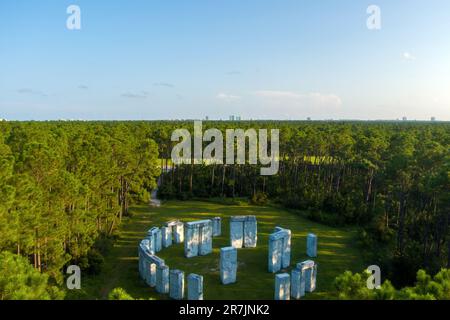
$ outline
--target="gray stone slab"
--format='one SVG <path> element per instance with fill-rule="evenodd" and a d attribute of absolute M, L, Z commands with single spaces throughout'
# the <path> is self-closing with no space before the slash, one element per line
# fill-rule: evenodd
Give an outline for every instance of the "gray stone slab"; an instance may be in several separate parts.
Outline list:
<path fill-rule="evenodd" d="M 156 231 L 154 242 L 155 240 L 155 253 L 157 253 L 161 251 L 162 249 L 162 236 L 161 231 L 158 227 L 157 233 Z"/>
<path fill-rule="evenodd" d="M 290 300 L 290 275 L 286 273 L 281 273 L 283 274 L 276 274 L 275 277 L 275 294 L 274 296 L 275 300 Z"/>
<path fill-rule="evenodd" d="M 307 255 L 312 258 L 317 257 L 317 249 L 318 239 L 316 235 L 311 233 L 307 235 Z"/>
<path fill-rule="evenodd" d="M 206 255 L 212 252 L 212 220 L 202 220 L 200 221 L 190 222 L 186 223 L 184 228 L 185 232 L 185 257 L 191 258 L 200 255 Z"/>
<path fill-rule="evenodd" d="M 184 223 L 178 220 L 173 220 L 166 223 L 166 227 L 170 227 L 171 228 L 172 236 L 172 243 L 175 244 L 183 243 L 184 239 Z"/>
<path fill-rule="evenodd" d="M 269 272 L 275 273 L 290 266 L 291 248 L 291 231 L 280 227 L 276 227 L 274 232 L 269 237 L 268 267 Z"/>
<path fill-rule="evenodd" d="M 216 237 L 221 236 L 221 225 L 222 219 L 220 217 L 216 217 L 212 219 L 213 225 L 213 237 Z"/>
<path fill-rule="evenodd" d="M 220 276 L 222 284 L 230 284 L 236 282 L 237 266 L 237 249 L 233 247 L 226 247 L 220 249 Z"/>
<path fill-rule="evenodd" d="M 316 287 L 317 268 L 317 264 L 313 261 L 311 260 L 307 260 L 297 264 L 297 269 L 301 271 L 303 276 L 305 280 L 305 292 L 309 293 L 315 291 Z"/>
<path fill-rule="evenodd" d="M 187 278 L 188 288 L 187 299 L 190 300 L 203 300 L 203 277 L 197 274 L 189 274 Z"/>
<path fill-rule="evenodd" d="M 185 255 L 187 258 L 191 258 L 197 256 L 198 256 L 199 242 L 199 228 L 194 224 L 190 223 L 186 223 L 184 229 L 184 241 Z"/>
<path fill-rule="evenodd" d="M 173 239 L 176 244 L 179 244 L 184 242 L 184 223 L 180 221 L 179 220 L 175 226 L 174 226 L 172 230 L 173 234 Z"/>
<path fill-rule="evenodd" d="M 144 253 L 143 256 L 145 275 L 145 279 L 144 279 L 149 286 L 154 287 L 156 284 L 156 268 L 159 266 L 164 266 L 165 264 L 164 260 L 154 255 L 151 255 L 147 253 Z"/>
<path fill-rule="evenodd" d="M 244 238 L 243 240 L 244 234 L 244 219 L 241 220 L 240 217 L 232 217 L 230 221 L 230 236 L 231 246 L 235 247 L 236 248 L 242 248 L 244 244 Z"/>
<path fill-rule="evenodd" d="M 212 231 L 213 233 L 212 225 L 212 221 L 208 219 L 208 222 L 201 225 L 199 229 L 199 235 L 200 241 L 199 246 L 199 250 L 198 254 L 203 256 L 212 253 L 212 236 L 213 238 Z"/>
<path fill-rule="evenodd" d="M 286 236 L 283 239 L 283 245 L 282 264 L 282 268 L 284 269 L 289 267 L 290 266 L 291 254 L 291 230 L 287 229 L 284 229 L 285 231 Z"/>
<path fill-rule="evenodd" d="M 167 226 L 161 228 L 162 240 L 162 246 L 163 248 L 167 248 L 171 246 L 172 244 L 172 228 Z"/>
<path fill-rule="evenodd" d="M 247 216 L 247 218 L 244 223 L 244 247 L 249 248 L 253 248 L 257 246 L 257 221 L 255 216 Z"/>
<path fill-rule="evenodd" d="M 305 291 L 309 293 L 314 292 L 316 288 L 316 284 L 317 268 L 317 263 L 313 268 L 307 269 L 305 273 Z"/>
<path fill-rule="evenodd" d="M 275 273 L 281 270 L 282 262 L 282 256 L 283 240 L 282 238 L 274 237 L 270 237 L 269 240 L 268 266 L 268 268 L 269 272 L 274 273 Z"/>
<path fill-rule="evenodd" d="M 305 279 L 304 275 L 302 271 L 298 269 L 293 269 L 291 272 L 291 297 L 294 299 L 301 299 L 301 297 L 305 296 Z"/>
<path fill-rule="evenodd" d="M 161 294 L 165 294 L 169 293 L 169 267 L 164 265 L 162 266 L 157 266 L 156 269 L 156 291 Z"/>
<path fill-rule="evenodd" d="M 174 269 L 176 270 L 170 270 L 169 277 L 170 286 L 169 293 L 170 298 L 177 300 L 182 300 L 184 297 L 185 284 L 184 283 L 184 272 Z"/>
<path fill-rule="evenodd" d="M 162 237 L 160 228 L 156 227 L 152 227 L 148 232 L 148 236 L 151 240 L 152 244 L 152 252 L 155 253 L 161 251 L 162 247 Z"/>

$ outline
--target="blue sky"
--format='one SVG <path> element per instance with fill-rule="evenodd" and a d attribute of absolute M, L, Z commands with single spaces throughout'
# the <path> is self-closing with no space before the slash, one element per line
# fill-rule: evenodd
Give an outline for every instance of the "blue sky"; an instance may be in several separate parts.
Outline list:
<path fill-rule="evenodd" d="M 24 120 L 65 119 L 165 119 L 198 118 L 227 119 L 230 114 L 240 115 L 245 119 L 393 119 L 402 118 L 426 120 L 433 116 L 440 120 L 450 120 L 450 2 L 446 0 L 315 0 L 190 0 L 71 0 L 1 0 L 0 5 L 0 118 Z M 367 8 L 372 3 L 381 8 L 381 30 L 373 31 L 366 28 Z M 73 3 L 81 8 L 81 30 L 66 29 L 67 7 Z"/>

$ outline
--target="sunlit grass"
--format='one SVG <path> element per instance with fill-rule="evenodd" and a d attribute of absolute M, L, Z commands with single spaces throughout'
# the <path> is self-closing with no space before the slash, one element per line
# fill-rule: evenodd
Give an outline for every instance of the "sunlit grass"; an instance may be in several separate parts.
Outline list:
<path fill-rule="evenodd" d="M 101 275 L 87 279 L 82 284 L 86 298 L 105 298 L 110 290 L 116 287 L 121 287 L 136 298 L 149 299 L 147 298 L 166 299 L 168 297 L 158 295 L 153 288 L 149 288 L 139 279 L 137 263 L 137 246 L 141 238 L 144 238 L 148 229 L 153 226 L 161 226 L 164 222 L 174 219 L 185 221 L 191 221 L 219 216 L 222 217 L 222 236 L 213 239 L 213 253 L 207 256 L 188 259 L 184 257 L 184 244 L 175 245 L 162 251 L 158 255 L 163 258 L 169 267 L 183 270 L 185 274 L 196 273 L 204 275 L 204 299 L 273 299 L 274 275 L 267 271 L 268 238 L 274 227 L 278 225 L 292 230 L 292 268 L 298 262 L 308 259 L 306 255 L 306 237 L 309 232 L 317 233 L 319 241 L 317 263 L 319 264 L 317 290 L 314 294 L 309 294 L 306 299 L 324 299 L 331 298 L 330 293 L 333 289 L 333 281 L 336 276 L 346 270 L 361 271 L 363 267 L 361 256 L 354 242 L 355 230 L 348 228 L 332 228 L 309 221 L 293 213 L 273 207 L 239 206 L 229 206 L 206 202 L 185 202 L 171 201 L 158 208 L 150 208 L 146 206 L 139 206 L 131 209 L 132 217 L 125 220 L 121 228 L 120 237 L 111 252 L 106 258 L 104 269 Z M 238 266 L 237 283 L 225 286 L 220 284 L 219 271 L 219 248 L 229 246 L 229 217 L 235 215 L 256 215 L 258 220 L 258 247 L 253 249 L 239 249 L 238 254 Z"/>

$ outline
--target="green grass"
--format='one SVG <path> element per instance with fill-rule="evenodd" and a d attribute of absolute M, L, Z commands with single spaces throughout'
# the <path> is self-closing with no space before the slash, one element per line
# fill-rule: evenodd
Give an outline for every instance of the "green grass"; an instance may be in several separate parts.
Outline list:
<path fill-rule="evenodd" d="M 307 299 L 324 299 L 331 298 L 330 293 L 333 289 L 333 281 L 336 276 L 347 270 L 360 272 L 364 268 L 361 255 L 355 245 L 355 230 L 350 228 L 334 228 L 315 223 L 303 218 L 296 214 L 275 207 L 237 206 L 195 201 L 185 202 L 172 201 L 164 203 L 161 208 L 150 208 L 146 206 L 139 206 L 131 209 L 132 217 L 125 220 L 120 230 L 119 237 L 110 253 L 105 258 L 104 269 L 100 275 L 88 278 L 82 278 L 82 291 L 75 296 L 71 294 L 69 298 L 105 299 L 112 288 L 122 287 L 135 298 L 148 299 L 167 299 L 167 297 L 159 295 L 140 280 L 138 272 L 137 246 L 140 240 L 146 236 L 146 231 L 153 226 L 159 226 L 168 220 L 177 219 L 184 221 L 191 221 L 218 216 L 222 217 L 222 236 L 213 239 L 213 253 L 207 256 L 188 259 L 184 257 L 184 244 L 175 245 L 162 251 L 157 255 L 163 258 L 169 267 L 184 270 L 185 274 L 196 273 L 204 276 L 204 299 L 273 299 L 274 275 L 267 271 L 268 237 L 276 225 L 291 229 L 292 233 L 292 252 L 291 261 L 293 266 L 298 262 L 308 259 L 306 255 L 306 235 L 311 232 L 318 234 L 318 257 L 314 260 L 318 263 L 317 292 L 307 295 Z M 219 251 L 221 247 L 229 246 L 229 217 L 235 215 L 256 215 L 258 220 L 258 248 L 238 250 L 238 266 L 237 283 L 228 286 L 221 285 L 219 275 Z"/>

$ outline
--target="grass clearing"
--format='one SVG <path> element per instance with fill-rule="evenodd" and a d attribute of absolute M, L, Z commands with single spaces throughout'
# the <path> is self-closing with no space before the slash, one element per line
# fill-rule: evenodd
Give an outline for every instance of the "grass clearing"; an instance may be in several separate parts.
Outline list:
<path fill-rule="evenodd" d="M 213 239 L 213 254 L 189 259 L 184 257 L 184 245 L 179 244 L 163 250 L 157 255 L 163 258 L 169 267 L 183 270 L 185 274 L 196 273 L 204 276 L 204 299 L 233 299 L 244 300 L 248 299 L 261 300 L 273 299 L 274 275 L 267 271 L 268 237 L 276 225 L 292 230 L 292 246 L 291 265 L 307 259 L 306 253 L 306 235 L 311 232 L 318 234 L 318 256 L 315 260 L 318 264 L 317 289 L 315 293 L 307 295 L 306 299 L 324 299 L 331 298 L 330 293 L 333 289 L 334 278 L 346 270 L 360 273 L 364 268 L 361 256 L 355 244 L 356 232 L 354 228 L 334 228 L 312 222 L 296 214 L 275 207 L 243 205 L 238 206 L 196 201 L 168 201 L 158 208 L 152 208 L 143 205 L 131 208 L 132 216 L 124 221 L 120 229 L 119 237 L 111 251 L 105 258 L 104 268 L 100 275 L 82 279 L 82 290 L 75 295 L 71 293 L 68 298 L 105 299 L 110 291 L 117 287 L 122 287 L 135 298 L 146 299 L 167 299 L 167 296 L 158 295 L 154 289 L 150 288 L 139 278 L 138 269 L 137 246 L 140 240 L 145 237 L 147 230 L 154 226 L 161 226 L 164 222 L 174 219 L 178 219 L 184 222 L 210 218 L 218 216 L 222 217 L 222 236 Z M 258 222 L 258 248 L 238 249 L 238 264 L 237 283 L 225 286 L 220 283 L 219 270 L 219 251 L 221 247 L 229 246 L 229 217 L 235 215 L 256 215 Z"/>

